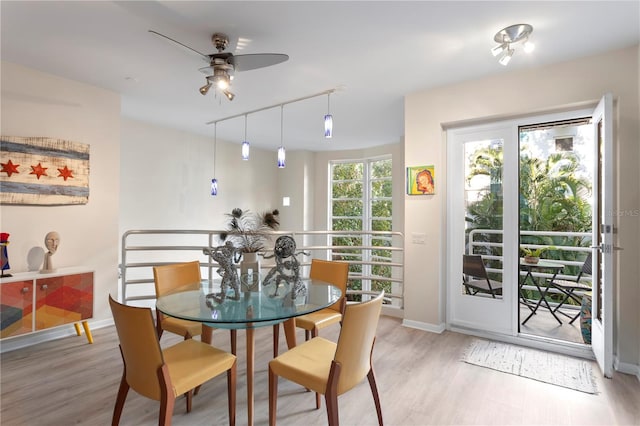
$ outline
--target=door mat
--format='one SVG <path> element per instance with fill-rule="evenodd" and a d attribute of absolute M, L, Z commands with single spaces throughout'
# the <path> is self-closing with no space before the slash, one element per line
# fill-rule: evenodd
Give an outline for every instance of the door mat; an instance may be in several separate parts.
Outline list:
<path fill-rule="evenodd" d="M 462 360 L 467 363 L 544 382 L 551 384 L 592 394 L 598 393 L 596 384 L 593 374 L 592 365 L 589 361 L 564 355 L 493 341 L 474 339 L 465 351 Z"/>

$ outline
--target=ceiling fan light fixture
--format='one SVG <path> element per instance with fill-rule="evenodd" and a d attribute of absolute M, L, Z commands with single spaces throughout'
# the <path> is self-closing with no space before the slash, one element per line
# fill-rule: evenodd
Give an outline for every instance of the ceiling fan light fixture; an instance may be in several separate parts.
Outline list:
<path fill-rule="evenodd" d="M 231 101 L 235 98 L 235 94 L 231 92 L 228 90 L 224 90 L 223 93 L 227 98 L 230 102 Z"/>
<path fill-rule="evenodd" d="M 203 95 L 203 96 L 207 94 L 212 85 L 212 83 L 207 80 L 207 84 L 199 88 L 201 95 Z"/>
<path fill-rule="evenodd" d="M 510 61 L 515 51 L 514 45 L 523 42 L 523 50 L 528 53 L 534 50 L 534 44 L 530 42 L 529 39 L 533 31 L 533 27 L 528 24 L 517 24 L 506 27 L 494 34 L 494 41 L 499 44 L 490 50 L 494 57 L 499 57 L 498 62 L 505 67 Z"/>

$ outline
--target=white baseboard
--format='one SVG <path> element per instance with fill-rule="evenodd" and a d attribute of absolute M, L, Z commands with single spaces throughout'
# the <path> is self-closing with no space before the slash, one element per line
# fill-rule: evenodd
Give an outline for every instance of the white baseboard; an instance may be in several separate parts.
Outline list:
<path fill-rule="evenodd" d="M 430 332 L 440 334 L 446 330 L 445 324 L 434 325 L 433 324 L 404 319 L 402 323 L 403 326 Z"/>
<path fill-rule="evenodd" d="M 27 335 L 6 338 L 0 341 L 0 353 L 8 352 L 22 348 L 49 341 L 71 336 L 75 336 L 76 332 L 73 324 L 68 324 L 47 330 L 27 334 Z M 92 331 L 98 329 L 113 325 L 114 323 L 112 318 L 102 320 L 88 321 L 89 326 Z M 82 338 L 86 339 L 83 332 Z"/>
<path fill-rule="evenodd" d="M 614 362 L 614 367 L 616 371 L 626 374 L 634 375 L 640 383 L 640 365 L 636 365 L 627 363 L 622 363 L 618 361 L 617 356 Z"/>

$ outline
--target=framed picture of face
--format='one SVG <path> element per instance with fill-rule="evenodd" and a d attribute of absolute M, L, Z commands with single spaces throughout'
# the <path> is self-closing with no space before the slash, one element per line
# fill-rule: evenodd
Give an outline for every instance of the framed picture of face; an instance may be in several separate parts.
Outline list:
<path fill-rule="evenodd" d="M 434 165 L 429 165 L 427 166 L 413 166 L 407 167 L 407 195 L 430 195 L 435 194 L 435 169 Z"/>

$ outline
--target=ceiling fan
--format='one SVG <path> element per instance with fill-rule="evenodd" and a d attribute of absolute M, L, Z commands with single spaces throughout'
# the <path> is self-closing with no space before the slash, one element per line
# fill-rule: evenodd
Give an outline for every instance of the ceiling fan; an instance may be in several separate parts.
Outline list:
<path fill-rule="evenodd" d="M 229 42 L 228 35 L 221 33 L 214 33 L 211 39 L 213 44 L 217 50 L 217 53 L 208 54 L 204 54 L 180 42 L 153 30 L 148 31 L 166 39 L 200 56 L 209 65 L 198 70 L 206 75 L 206 84 L 199 89 L 201 95 L 206 95 L 212 86 L 221 91 L 229 101 L 235 99 L 235 94 L 230 90 L 231 86 L 231 81 L 234 77 L 234 72 L 245 71 L 275 65 L 289 59 L 289 55 L 272 53 L 235 55 L 230 52 L 224 52 Z"/>

